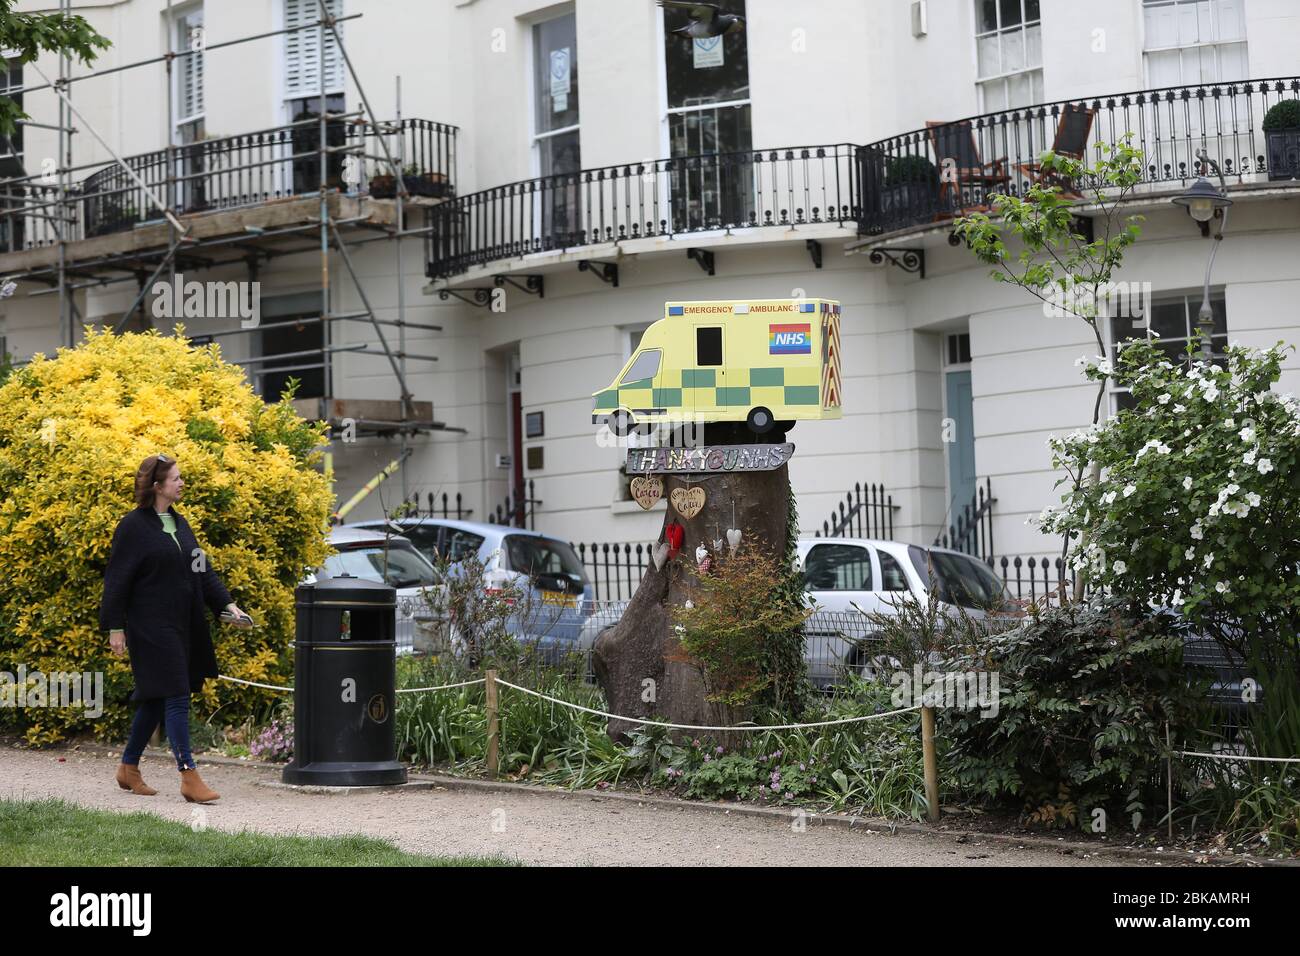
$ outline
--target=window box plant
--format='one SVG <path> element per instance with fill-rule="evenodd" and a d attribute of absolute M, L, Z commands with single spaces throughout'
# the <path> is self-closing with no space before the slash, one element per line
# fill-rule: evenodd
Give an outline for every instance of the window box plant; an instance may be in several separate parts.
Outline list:
<path fill-rule="evenodd" d="M 409 195 L 442 198 L 450 195 L 446 175 L 439 172 L 431 172 L 420 169 L 416 164 L 408 164 L 402 168 L 402 178 Z M 397 192 L 396 179 L 392 174 L 384 173 L 370 179 L 370 195 L 375 198 L 394 198 Z"/>
<path fill-rule="evenodd" d="M 882 194 L 882 212 L 888 217 L 892 215 L 901 218 L 911 219 L 938 210 L 940 198 L 940 182 L 937 169 L 929 159 L 920 155 L 906 155 L 887 159 Z"/>
<path fill-rule="evenodd" d="M 1300 179 L 1300 100 L 1292 99 L 1278 102 L 1266 113 L 1262 126 L 1266 136 L 1267 166 L 1270 180 Z"/>

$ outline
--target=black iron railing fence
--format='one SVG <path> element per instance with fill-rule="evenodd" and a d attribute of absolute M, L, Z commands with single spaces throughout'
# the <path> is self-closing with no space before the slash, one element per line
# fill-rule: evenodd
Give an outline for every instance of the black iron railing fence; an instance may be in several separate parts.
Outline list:
<path fill-rule="evenodd" d="M 893 539 L 893 514 L 902 507 L 893 503 L 891 495 L 887 493 L 883 484 L 868 483 L 865 487 L 860 483 L 855 483 L 854 489 L 846 493 L 845 500 L 841 501 L 829 519 L 823 522 L 821 530 L 815 532 L 814 537 L 828 537 Z"/>
<path fill-rule="evenodd" d="M 630 600 L 653 561 L 651 556 L 654 544 L 649 542 L 637 543 L 621 542 L 587 543 L 571 543 L 587 571 L 597 599 L 605 601 L 619 601 Z"/>
<path fill-rule="evenodd" d="M 518 486 L 505 497 L 504 501 L 488 512 L 486 519 L 488 523 L 535 530 L 536 510 L 543 502 L 536 497 L 535 481 L 530 479 L 524 485 Z"/>
<path fill-rule="evenodd" d="M 993 521 L 992 508 L 996 501 L 991 492 L 991 479 L 986 477 L 984 487 L 977 487 L 970 501 L 963 504 L 957 511 L 952 522 L 936 536 L 932 546 L 948 548 L 988 560 L 994 555 L 993 544 Z"/>
<path fill-rule="evenodd" d="M 678 235 L 712 230 L 857 221 L 855 145 L 836 144 L 685 156 L 598 168 L 520 181 L 463 196 L 431 212 L 427 242 L 429 277 L 449 277 L 493 260 L 630 239 Z"/>
<path fill-rule="evenodd" d="M 985 560 L 999 574 L 1006 585 L 1009 595 L 1017 599 L 1031 601 L 1054 600 L 1063 588 L 1068 597 L 1073 595 L 1077 577 L 1076 573 L 1059 554 L 1053 556 L 1005 555 Z"/>
<path fill-rule="evenodd" d="M 176 214 L 238 207 L 317 192 L 321 186 L 319 120 L 307 119 L 277 127 L 235 136 L 213 138 L 123 158 L 127 166 Z M 56 242 L 61 220 L 70 241 L 133 228 L 138 223 L 161 218 L 145 189 L 117 162 L 97 162 L 70 169 L 72 203 L 60 205 L 57 179 L 43 174 L 0 181 L 0 253 Z M 327 121 L 325 187 L 358 192 L 390 197 L 395 193 L 380 138 L 384 138 L 395 161 L 400 155 L 409 194 L 446 198 L 454 193 L 456 127 L 416 118 L 373 125 L 351 116 Z"/>
<path fill-rule="evenodd" d="M 439 496 L 432 492 L 426 492 L 426 505 L 421 506 L 418 493 L 408 499 L 409 515 L 413 517 L 424 517 L 463 520 L 469 520 L 473 513 L 472 509 L 463 506 L 463 496 L 458 491 L 453 498 L 445 492 Z"/>

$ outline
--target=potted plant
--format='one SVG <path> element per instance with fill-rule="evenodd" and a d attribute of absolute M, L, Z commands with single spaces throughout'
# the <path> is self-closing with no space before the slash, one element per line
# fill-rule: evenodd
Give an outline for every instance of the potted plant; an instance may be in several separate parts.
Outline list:
<path fill-rule="evenodd" d="M 425 171 L 412 162 L 402 167 L 402 178 L 409 195 L 442 198 L 448 194 L 446 176 L 442 173 Z M 397 189 L 395 176 L 385 173 L 373 177 L 370 181 L 370 195 L 375 198 L 395 198 Z"/>
<path fill-rule="evenodd" d="M 883 213 L 909 218 L 935 210 L 938 206 L 940 182 L 937 169 L 929 159 L 920 155 L 905 155 L 887 159 L 882 194 L 882 209 Z"/>
<path fill-rule="evenodd" d="M 1300 177 L 1300 99 L 1291 99 L 1278 102 L 1266 113 L 1262 126 L 1265 133 L 1267 148 L 1267 166 L 1270 180 L 1295 179 Z"/>

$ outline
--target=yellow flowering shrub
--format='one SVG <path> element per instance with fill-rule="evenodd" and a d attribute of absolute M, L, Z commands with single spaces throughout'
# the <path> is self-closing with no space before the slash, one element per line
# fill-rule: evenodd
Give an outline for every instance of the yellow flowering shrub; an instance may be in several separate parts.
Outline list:
<path fill-rule="evenodd" d="M 130 724 L 132 679 L 127 659 L 115 657 L 97 624 L 104 576 L 116 523 L 134 507 L 134 476 L 141 460 L 159 451 L 178 459 L 187 488 L 179 507 L 236 603 L 257 620 L 259 627 L 245 631 L 208 619 L 220 673 L 265 684 L 293 684 L 294 586 L 331 552 L 326 540 L 333 498 L 326 477 L 317 470 L 327 426 L 302 420 L 287 400 L 268 405 L 252 391 L 241 368 L 223 362 L 218 344 L 192 348 L 178 324 L 176 338 L 151 332 L 119 336 L 87 326 L 85 340 L 75 349 L 60 348 L 52 360 L 41 354 L 0 383 L 0 672 L 104 673 L 104 714 L 88 719 L 84 707 L 0 707 L 0 726 L 36 744 L 54 743 L 70 733 L 90 730 L 100 739 L 122 740 Z M 264 711 L 278 693 L 210 680 L 195 708 L 203 717 L 219 709 L 227 723 Z"/>

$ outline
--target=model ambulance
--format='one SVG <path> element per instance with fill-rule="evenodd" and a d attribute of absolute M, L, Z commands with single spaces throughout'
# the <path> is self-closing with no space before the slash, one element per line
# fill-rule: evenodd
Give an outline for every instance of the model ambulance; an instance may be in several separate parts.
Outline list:
<path fill-rule="evenodd" d="M 610 385 L 594 394 L 593 424 L 605 423 L 620 436 L 636 426 L 651 423 L 746 422 L 753 433 L 764 434 L 778 424 L 788 429 L 795 421 L 841 419 L 840 303 L 826 299 L 771 299 L 767 300 L 667 302 L 664 318 L 651 325 L 623 369 Z"/>

